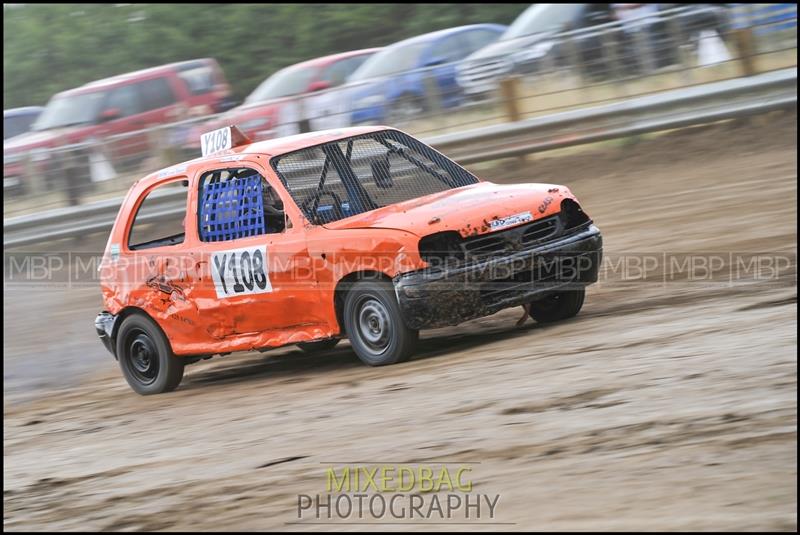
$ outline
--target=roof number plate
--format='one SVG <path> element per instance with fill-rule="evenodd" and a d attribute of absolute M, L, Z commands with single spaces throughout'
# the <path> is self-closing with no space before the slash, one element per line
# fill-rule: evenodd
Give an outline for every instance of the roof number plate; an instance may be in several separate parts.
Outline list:
<path fill-rule="evenodd" d="M 204 157 L 226 150 L 231 149 L 233 145 L 231 127 L 225 127 L 223 128 L 202 134 L 201 138 L 202 156 Z"/>

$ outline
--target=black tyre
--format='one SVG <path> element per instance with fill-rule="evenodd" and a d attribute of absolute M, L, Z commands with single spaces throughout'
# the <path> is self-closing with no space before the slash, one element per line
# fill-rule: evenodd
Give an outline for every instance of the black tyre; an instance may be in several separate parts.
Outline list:
<path fill-rule="evenodd" d="M 142 315 L 135 314 L 124 319 L 118 331 L 116 344 L 119 363 L 126 380 L 133 390 L 142 395 L 158 394 L 174 390 L 180 384 L 184 370 L 184 360 L 174 355 L 166 337 L 157 324 L 149 318 Z"/>
<path fill-rule="evenodd" d="M 405 94 L 390 104 L 390 110 L 388 114 L 389 121 L 393 123 L 404 123 L 418 118 L 424 114 L 426 110 L 424 103 L 421 97 L 410 94 Z"/>
<path fill-rule="evenodd" d="M 389 365 L 408 360 L 414 351 L 418 337 L 418 331 L 408 328 L 403 320 L 392 285 L 382 281 L 361 281 L 352 286 L 345 298 L 343 316 L 346 331 L 355 352 L 362 361 L 371 366 Z"/>
<path fill-rule="evenodd" d="M 531 303 L 530 310 L 530 316 L 540 323 L 547 323 L 559 321 L 573 317 L 578 314 L 582 307 L 585 297 L 585 288 L 581 288 L 576 290 L 568 290 L 559 292 L 548 297 L 542 300 Z"/>
<path fill-rule="evenodd" d="M 324 340 L 308 342 L 303 342 L 296 344 L 300 349 L 307 353 L 312 354 L 334 348 L 339 342 L 339 338 L 333 338 Z"/>

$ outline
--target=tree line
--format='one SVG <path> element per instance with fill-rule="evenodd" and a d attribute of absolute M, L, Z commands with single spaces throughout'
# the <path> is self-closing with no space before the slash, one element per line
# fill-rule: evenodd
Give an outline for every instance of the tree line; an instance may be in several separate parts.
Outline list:
<path fill-rule="evenodd" d="M 171 62 L 211 56 L 219 62 L 238 100 L 242 99 L 265 78 L 280 68 L 301 61 L 333 53 L 386 45 L 408 37 L 448 27 L 481 22 L 509 23 L 527 7 L 527 4 L 479 4 L 73 4 L 4 4 L 4 108 L 44 104 L 54 93 L 105 77 Z"/>

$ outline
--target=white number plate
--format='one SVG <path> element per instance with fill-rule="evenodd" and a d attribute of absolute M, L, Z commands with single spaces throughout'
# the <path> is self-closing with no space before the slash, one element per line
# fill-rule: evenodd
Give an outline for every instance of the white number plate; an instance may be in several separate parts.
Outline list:
<path fill-rule="evenodd" d="M 533 219 L 531 212 L 523 212 L 500 219 L 493 220 L 489 222 L 490 227 L 492 231 L 498 230 L 530 221 Z"/>
<path fill-rule="evenodd" d="M 202 156 L 204 157 L 218 152 L 232 148 L 232 134 L 230 126 L 216 130 L 201 135 L 201 140 Z"/>
<path fill-rule="evenodd" d="M 217 298 L 223 298 L 273 292 L 269 276 L 266 246 L 261 246 L 217 252 L 212 255 L 211 264 L 211 271 L 215 286 Z"/>

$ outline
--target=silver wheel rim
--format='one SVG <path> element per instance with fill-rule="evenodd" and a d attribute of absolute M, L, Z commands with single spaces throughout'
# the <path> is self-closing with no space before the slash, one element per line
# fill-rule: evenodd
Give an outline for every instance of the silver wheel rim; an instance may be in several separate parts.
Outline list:
<path fill-rule="evenodd" d="M 373 355 L 378 355 L 386 351 L 390 343 L 393 332 L 391 321 L 387 310 L 383 303 L 372 297 L 367 296 L 361 300 L 357 309 L 357 323 L 358 335 L 366 349 Z"/>

